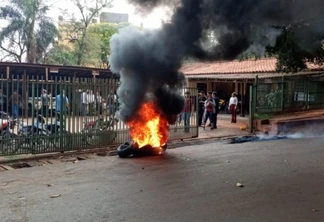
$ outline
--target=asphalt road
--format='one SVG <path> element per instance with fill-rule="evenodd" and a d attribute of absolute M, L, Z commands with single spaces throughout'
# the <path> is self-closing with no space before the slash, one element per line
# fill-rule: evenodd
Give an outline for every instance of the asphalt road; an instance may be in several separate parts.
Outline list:
<path fill-rule="evenodd" d="M 323 139 L 297 139 L 239 144 L 226 144 L 222 142 L 217 142 L 169 150 L 167 155 L 153 158 L 127 159 L 120 159 L 116 157 L 98 157 L 75 163 L 69 162 L 30 168 L 8 171 L 0 173 L 0 222 L 26 221 L 39 222 L 73 222 L 77 221 L 88 222 L 112 221 L 157 222 L 161 221 L 176 222 L 208 221 L 215 222 L 231 221 L 280 222 L 298 222 L 302 221 L 319 222 L 324 222 L 324 156 Z M 245 187 L 237 187 L 236 183 L 241 183 Z M 52 199 L 50 195 L 61 195 Z"/>

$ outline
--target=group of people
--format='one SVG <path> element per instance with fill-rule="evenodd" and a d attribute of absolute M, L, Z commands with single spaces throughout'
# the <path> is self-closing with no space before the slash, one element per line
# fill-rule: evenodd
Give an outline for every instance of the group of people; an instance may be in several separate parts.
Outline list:
<path fill-rule="evenodd" d="M 204 130 L 208 119 L 210 123 L 209 125 L 211 130 L 216 129 L 217 127 L 217 118 L 219 111 L 219 98 L 217 94 L 217 92 L 210 92 L 206 95 L 204 91 L 201 91 L 199 95 L 198 106 L 198 125 L 203 127 Z M 232 123 L 236 123 L 236 111 L 238 103 L 238 100 L 235 92 L 233 92 L 229 102 L 229 106 L 231 111 L 232 116 L 231 121 Z"/>
<path fill-rule="evenodd" d="M 94 94 L 92 90 L 84 90 L 81 95 L 81 115 L 93 115 L 96 110 L 101 115 L 103 111 L 103 104 L 104 100 L 99 91 Z M 17 90 L 13 90 L 12 95 L 8 98 L 2 91 L 0 88 L 0 111 L 8 112 L 12 113 L 13 119 L 17 119 L 19 114 L 19 109 L 25 109 L 25 102 L 19 94 Z M 55 106 L 56 104 L 55 111 L 59 113 L 66 113 L 69 109 L 69 100 L 63 89 L 55 98 L 56 99 Z M 42 89 L 40 97 L 40 107 L 39 112 L 46 117 L 49 113 L 51 101 L 51 96 L 46 89 Z M 108 115 L 114 115 L 116 111 L 117 107 L 117 96 L 112 89 L 107 97 L 106 103 Z"/>
<path fill-rule="evenodd" d="M 103 106 L 102 105 L 104 100 L 100 93 L 101 92 L 96 92 L 96 94 L 94 94 L 92 90 L 84 90 L 81 95 L 81 114 L 84 116 L 89 115 L 93 115 L 95 111 L 99 114 L 101 115 L 103 110 Z M 117 103 L 117 97 L 113 90 L 112 89 L 107 97 L 107 98 L 106 102 L 108 115 L 114 115 L 116 111 Z"/>
<path fill-rule="evenodd" d="M 219 104 L 220 100 L 218 96 L 216 91 L 212 92 L 208 92 L 206 96 L 205 91 L 200 91 L 198 99 L 198 126 L 202 126 L 205 130 L 208 119 L 209 121 L 209 126 L 211 130 L 217 129 L 217 118 L 219 111 Z M 185 99 L 185 104 L 182 112 L 179 116 L 179 122 L 184 121 L 184 132 L 188 133 L 190 128 L 190 120 L 191 114 L 193 110 L 193 102 L 189 92 L 188 91 L 184 93 Z M 237 115 L 236 111 L 238 103 L 238 100 L 234 91 L 229 101 L 229 107 L 232 115 L 231 122 L 236 124 L 236 115 Z"/>
<path fill-rule="evenodd" d="M 217 92 L 210 92 L 206 95 L 204 91 L 201 91 L 199 95 L 198 104 L 198 125 L 203 127 L 205 129 L 207 121 L 208 119 L 210 123 L 210 129 L 212 130 L 217 128 L 217 117 L 219 110 L 219 99 L 217 95 Z"/>

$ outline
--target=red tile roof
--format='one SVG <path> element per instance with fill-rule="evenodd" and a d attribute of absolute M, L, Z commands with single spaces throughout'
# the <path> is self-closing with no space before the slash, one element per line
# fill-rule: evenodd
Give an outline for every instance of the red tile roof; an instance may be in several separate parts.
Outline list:
<path fill-rule="evenodd" d="M 184 64 L 180 70 L 187 76 L 192 75 L 225 74 L 241 74 L 276 73 L 276 66 L 277 58 L 261 58 L 263 59 L 252 60 L 248 60 L 238 61 L 240 60 L 221 62 L 204 62 L 192 63 Z M 312 71 L 324 70 L 322 69 L 324 68 L 313 64 L 307 64 L 308 68 Z"/>

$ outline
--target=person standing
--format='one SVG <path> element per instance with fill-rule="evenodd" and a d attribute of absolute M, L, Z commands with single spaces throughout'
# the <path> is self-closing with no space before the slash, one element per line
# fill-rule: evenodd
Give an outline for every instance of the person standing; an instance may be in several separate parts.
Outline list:
<path fill-rule="evenodd" d="M 229 105 L 231 113 L 231 123 L 236 123 L 237 119 L 236 121 L 237 113 L 236 113 L 238 102 L 238 97 L 237 99 L 236 94 L 237 93 L 233 92 L 229 101 Z"/>
<path fill-rule="evenodd" d="M 192 100 L 190 96 L 190 94 L 187 90 L 187 92 L 185 92 L 185 104 L 184 108 L 182 112 L 182 118 L 184 121 L 184 131 L 185 133 L 189 133 L 190 129 L 190 120 L 192 109 Z"/>
<path fill-rule="evenodd" d="M 107 108 L 108 114 L 109 116 L 113 116 L 115 113 L 116 108 L 116 104 L 117 100 L 116 95 L 115 95 L 113 90 L 111 90 L 110 93 L 107 98 Z"/>
<path fill-rule="evenodd" d="M 2 111 L 6 112 L 6 107 L 7 109 L 6 105 L 7 105 L 6 103 L 7 97 L 4 93 L 3 95 L 2 89 L 0 89 L 0 111 Z"/>
<path fill-rule="evenodd" d="M 96 98 L 97 110 L 100 116 L 102 113 L 102 97 L 100 93 L 101 92 L 97 92 L 96 94 Z"/>
<path fill-rule="evenodd" d="M 14 90 L 14 91 L 10 98 L 8 102 L 11 103 L 12 107 L 13 118 L 14 120 L 18 118 L 19 110 L 19 104 L 23 102 L 22 101 L 21 97 L 18 93 L 17 90 Z"/>
<path fill-rule="evenodd" d="M 83 113 L 80 113 L 84 116 L 86 116 L 88 112 L 87 113 L 88 109 L 88 91 L 86 90 L 85 89 L 81 95 L 81 112 Z"/>
<path fill-rule="evenodd" d="M 92 90 L 90 90 L 88 96 L 89 109 L 88 113 L 90 117 L 91 115 L 92 117 L 93 113 L 95 106 L 95 95 L 94 95 Z"/>
<path fill-rule="evenodd" d="M 41 97 L 42 107 L 42 113 L 46 118 L 48 113 L 49 95 L 46 93 L 48 92 L 44 89 L 43 88 Z"/>
<path fill-rule="evenodd" d="M 217 118 L 219 110 L 219 98 L 217 94 L 218 93 L 214 91 L 212 94 L 213 99 L 215 104 L 215 108 L 212 119 L 213 119 L 213 129 L 216 129 L 217 127 Z"/>
<path fill-rule="evenodd" d="M 205 102 L 207 98 L 204 91 L 201 91 L 198 99 L 198 126 L 202 126 L 204 113 L 205 109 Z"/>
<path fill-rule="evenodd" d="M 62 92 L 62 96 L 61 94 L 58 94 L 56 97 L 56 111 L 58 114 L 62 114 L 64 116 L 67 112 L 69 108 L 69 102 L 68 98 L 65 94 L 65 90 L 63 90 Z"/>
<path fill-rule="evenodd" d="M 212 97 L 212 92 L 209 92 L 208 95 L 207 99 L 204 106 L 205 107 L 205 111 L 203 123 L 203 127 L 205 130 L 205 126 L 208 119 L 211 125 L 211 130 L 214 129 L 213 124 L 213 114 L 215 111 L 215 103 Z"/>

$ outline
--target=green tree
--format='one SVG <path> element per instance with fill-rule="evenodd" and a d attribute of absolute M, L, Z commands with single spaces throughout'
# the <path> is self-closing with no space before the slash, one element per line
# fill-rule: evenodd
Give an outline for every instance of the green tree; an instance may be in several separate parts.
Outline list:
<path fill-rule="evenodd" d="M 88 30 L 93 21 L 100 13 L 104 8 L 108 8 L 112 6 L 111 4 L 112 0 L 71 0 L 77 8 L 81 18 L 79 19 L 73 15 L 70 19 L 70 23 L 69 30 L 67 30 L 69 38 L 77 44 L 75 44 L 77 56 L 77 65 L 86 65 L 86 62 L 88 62 L 88 58 L 85 57 L 86 53 L 92 47 L 88 44 L 91 43 L 90 38 L 88 34 Z"/>
<path fill-rule="evenodd" d="M 64 45 L 60 45 L 56 44 L 45 54 L 43 61 L 43 63 L 47 64 L 60 65 L 67 66 L 71 66 L 76 65 L 76 57 L 74 51 L 72 50 L 68 47 Z"/>
<path fill-rule="evenodd" d="M 0 7 L 0 18 L 8 20 L 8 25 L 1 30 L 0 35 L 0 48 L 11 56 L 18 62 L 22 62 L 24 53 L 26 53 L 26 60 L 30 63 L 34 63 L 38 61 L 51 43 L 53 42 L 57 34 L 57 30 L 53 22 L 46 14 L 49 9 L 44 0 L 10 0 L 8 5 Z"/>
<path fill-rule="evenodd" d="M 84 45 L 83 57 L 85 59 L 82 65 L 85 66 L 89 66 L 99 68 L 108 68 L 108 57 L 110 53 L 110 46 L 109 42 L 112 35 L 118 32 L 119 28 L 120 28 L 129 24 L 118 25 L 106 23 L 101 23 L 99 24 L 91 24 L 87 31 L 87 37 Z M 64 65 L 78 65 L 78 61 L 79 49 L 77 41 L 71 41 L 70 45 L 57 44 L 52 47 L 48 52 L 43 62 L 49 64 Z"/>
<path fill-rule="evenodd" d="M 276 66 L 278 72 L 297 72 L 302 70 L 307 69 L 306 62 L 311 62 L 319 64 L 323 63 L 324 59 L 324 55 L 323 42 L 324 37 L 319 33 L 312 33 L 313 30 L 309 23 L 302 22 L 292 25 L 285 27 L 279 27 L 282 31 L 281 35 L 276 39 L 276 45 L 272 47 L 268 46 L 267 49 L 267 53 L 278 58 L 277 67 Z"/>
<path fill-rule="evenodd" d="M 125 26 L 126 26 L 130 25 L 128 23 L 120 24 L 119 25 L 106 23 L 99 23 L 101 24 L 97 24 L 90 26 L 88 32 L 92 39 L 96 39 L 98 41 L 93 41 L 99 43 L 99 50 L 97 56 L 97 58 L 100 63 L 100 67 L 103 68 L 108 68 L 109 64 L 108 65 L 108 60 L 110 53 L 110 39 L 114 34 L 118 32 L 119 29 Z"/>

